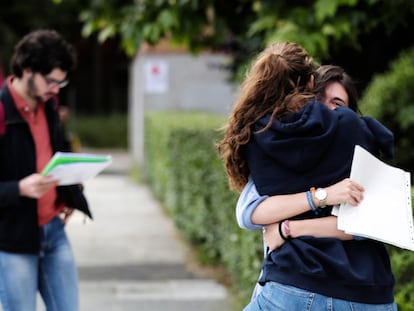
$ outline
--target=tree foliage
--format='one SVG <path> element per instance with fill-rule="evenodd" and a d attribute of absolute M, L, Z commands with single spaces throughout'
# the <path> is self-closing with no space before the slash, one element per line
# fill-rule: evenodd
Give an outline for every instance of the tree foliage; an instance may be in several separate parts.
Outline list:
<path fill-rule="evenodd" d="M 385 0 L 319 0 L 313 1 L 305 0 L 295 1 L 277 0 L 155 0 L 115 1 L 93 0 L 87 9 L 82 12 L 81 19 L 84 24 L 83 33 L 87 35 L 97 32 L 101 41 L 118 34 L 122 39 L 123 50 L 130 56 L 134 55 L 144 41 L 154 45 L 165 37 L 175 44 L 183 45 L 195 52 L 206 48 L 231 52 L 239 63 L 249 59 L 250 55 L 274 40 L 291 40 L 303 45 L 316 59 L 331 59 L 333 52 L 344 48 L 361 49 L 360 37 L 380 29 L 384 39 L 394 34 L 395 30 L 407 29 L 414 15 L 414 2 L 410 0 L 389 1 Z"/>
<path fill-rule="evenodd" d="M 414 138 L 411 134 L 414 129 L 414 94 L 411 87 L 414 83 L 414 47 L 401 53 L 399 57 L 391 63 L 389 70 L 381 74 L 375 75 L 371 83 L 367 88 L 361 101 L 362 111 L 379 119 L 394 133 L 396 149 L 395 164 L 410 171 L 414 171 L 414 165 L 413 161 L 414 155 Z"/>
<path fill-rule="evenodd" d="M 169 38 L 173 44 L 183 45 L 195 52 L 202 48 L 211 48 L 222 47 L 225 41 L 248 30 L 248 26 L 252 21 L 252 1 L 225 1 L 203 0 L 148 0 L 126 1 L 102 1 L 92 1 L 90 8 L 81 12 L 81 19 L 84 23 L 83 34 L 89 35 L 95 32 L 99 32 L 99 39 L 103 41 L 112 36 L 118 35 L 122 37 L 123 48 L 128 55 L 134 55 L 142 43 L 157 44 L 162 38 Z"/>

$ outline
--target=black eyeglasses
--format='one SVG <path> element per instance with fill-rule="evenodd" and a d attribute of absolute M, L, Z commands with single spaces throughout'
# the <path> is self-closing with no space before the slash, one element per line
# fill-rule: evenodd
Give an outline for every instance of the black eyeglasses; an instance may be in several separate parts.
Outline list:
<path fill-rule="evenodd" d="M 59 87 L 60 89 L 66 87 L 68 85 L 69 81 L 69 80 L 58 81 L 54 79 L 53 79 L 41 74 L 46 83 L 49 88 Z"/>

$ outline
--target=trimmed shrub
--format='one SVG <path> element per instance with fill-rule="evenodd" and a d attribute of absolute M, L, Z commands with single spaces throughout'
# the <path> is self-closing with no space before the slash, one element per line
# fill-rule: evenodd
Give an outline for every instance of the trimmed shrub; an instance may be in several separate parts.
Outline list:
<path fill-rule="evenodd" d="M 240 229 L 237 224 L 235 216 L 235 210 L 238 194 L 229 190 L 223 165 L 218 156 L 215 144 L 219 139 L 221 134 L 218 130 L 226 121 L 223 116 L 205 113 L 150 112 L 145 115 L 145 167 L 144 178 L 173 220 L 184 238 L 190 243 L 197 248 L 200 261 L 205 264 L 225 266 L 231 278 L 230 282 L 238 304 L 237 308 L 247 303 L 259 274 L 263 253 L 261 232 L 254 232 Z"/>

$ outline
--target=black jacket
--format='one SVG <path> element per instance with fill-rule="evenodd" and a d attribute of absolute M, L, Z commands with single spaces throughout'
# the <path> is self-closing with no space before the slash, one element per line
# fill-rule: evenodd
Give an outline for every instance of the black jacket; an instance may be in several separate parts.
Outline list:
<path fill-rule="evenodd" d="M 36 172 L 36 155 L 34 142 L 28 125 L 16 108 L 5 82 L 0 92 L 0 195 L 0 250 L 21 253 L 36 253 L 39 248 L 39 233 L 37 211 L 37 200 L 20 196 L 18 184 L 20 179 Z M 65 140 L 64 133 L 58 118 L 57 105 L 54 100 L 49 100 L 44 107 L 48 124 L 53 152 L 60 151 L 65 151 Z M 57 187 L 59 200 L 63 200 L 66 205 L 79 210 L 91 217 L 90 209 L 79 185 Z"/>
<path fill-rule="evenodd" d="M 314 102 L 309 104 L 299 112 L 288 115 L 281 121 L 274 121 L 269 129 L 253 135 L 251 140 L 246 147 L 246 157 L 251 175 L 259 193 L 270 195 L 307 191 L 312 187 L 324 187 L 335 183 L 349 176 L 355 144 L 360 145 L 377 156 L 380 151 L 389 156 L 393 154 L 393 134 L 373 118 L 361 118 L 348 108 L 338 108 L 334 111 L 328 109 L 322 104 Z M 393 292 L 394 280 L 388 254 L 383 244 L 369 239 L 345 241 L 333 238 L 315 238 L 311 236 L 303 236 L 290 240 L 268 255 L 264 263 L 261 283 L 273 281 L 305 289 L 331 297 L 365 303 L 376 304 L 389 303 L 393 302 Z M 265 127 L 270 118 L 265 118 L 257 123 L 255 130 Z M 297 217 L 306 218 L 317 217 L 310 211 Z M 330 209 L 326 208 L 318 217 L 330 216 Z"/>

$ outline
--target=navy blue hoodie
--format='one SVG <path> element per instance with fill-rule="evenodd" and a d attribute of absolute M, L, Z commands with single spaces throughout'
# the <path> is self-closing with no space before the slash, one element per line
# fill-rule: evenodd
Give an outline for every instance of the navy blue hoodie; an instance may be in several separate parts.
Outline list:
<path fill-rule="evenodd" d="M 378 157 L 381 153 L 391 157 L 393 153 L 393 134 L 373 118 L 361 118 L 353 111 L 345 107 L 329 110 L 324 104 L 312 102 L 298 112 L 290 114 L 277 121 L 273 121 L 269 129 L 254 134 L 244 150 L 251 175 L 259 193 L 263 195 L 288 194 L 306 191 L 313 187 L 324 187 L 329 186 L 349 176 L 355 144 L 360 145 Z M 383 244 L 372 240 L 361 240 L 343 241 L 332 238 L 315 238 L 308 235 L 288 241 L 280 248 L 270 253 L 265 260 L 261 282 L 273 281 L 301 288 L 331 297 L 365 303 L 377 304 L 393 302 L 393 291 L 394 281 L 388 254 Z M 255 131 L 262 129 L 268 124 L 270 115 L 256 122 Z M 316 216 L 310 211 L 295 218 L 314 218 Z M 328 216 L 331 210 L 327 207 L 319 217 Z"/>

